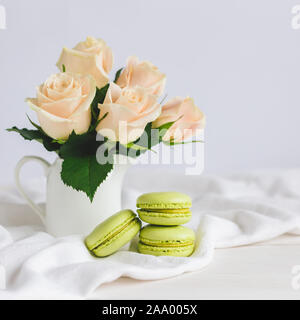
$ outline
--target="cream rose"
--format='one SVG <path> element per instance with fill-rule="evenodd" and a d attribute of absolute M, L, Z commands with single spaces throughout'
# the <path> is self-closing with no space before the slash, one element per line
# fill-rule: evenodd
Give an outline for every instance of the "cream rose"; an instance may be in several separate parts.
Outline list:
<path fill-rule="evenodd" d="M 108 74 L 112 68 L 113 61 L 113 57 L 112 53 L 111 48 L 107 46 L 105 42 L 101 39 L 96 39 L 92 37 L 87 37 L 86 41 L 78 43 L 73 49 L 63 48 L 61 55 L 57 64 L 58 67 L 62 72 L 64 64 L 67 72 L 78 73 L 85 75 L 91 75 L 95 79 L 97 87 L 101 88 L 106 85 L 109 81 Z"/>
<path fill-rule="evenodd" d="M 90 126 L 91 118 L 91 112 L 90 107 L 96 92 L 96 85 L 94 79 L 90 76 L 83 76 L 66 72 L 52 75 L 41 85 L 37 89 L 37 98 L 28 98 L 27 101 L 32 109 L 37 112 L 39 122 L 43 130 L 51 137 L 55 139 L 67 139 L 73 130 L 78 134 L 86 132 Z"/>
<path fill-rule="evenodd" d="M 107 112 L 107 115 L 99 124 L 96 130 L 101 134 L 113 141 L 120 141 L 120 143 L 125 144 L 135 141 L 141 136 L 147 124 L 148 123 L 153 121 L 158 117 L 161 112 L 161 107 L 156 100 L 156 96 L 148 94 L 146 89 L 140 87 L 132 88 L 125 88 L 121 89 L 118 85 L 111 83 L 108 90 L 103 104 L 99 104 L 100 113 L 98 118 L 101 119 Z"/>
<path fill-rule="evenodd" d="M 171 122 L 175 122 L 167 131 L 164 135 L 163 138 L 164 141 L 169 141 L 180 142 L 190 137 L 195 135 L 197 129 L 203 129 L 205 126 L 205 116 L 201 110 L 195 105 L 193 100 L 189 97 L 185 98 L 177 97 L 171 100 L 162 106 L 162 112 L 158 119 L 153 123 L 153 128 L 157 128 L 167 123 Z"/>
<path fill-rule="evenodd" d="M 158 68 L 151 63 L 147 61 L 140 61 L 136 56 L 132 56 L 128 58 L 126 66 L 121 73 L 116 83 L 122 88 L 127 87 L 132 87 L 139 86 L 147 89 L 147 92 L 158 96 L 161 95 L 164 89 L 166 81 L 166 76 L 160 72 Z"/>

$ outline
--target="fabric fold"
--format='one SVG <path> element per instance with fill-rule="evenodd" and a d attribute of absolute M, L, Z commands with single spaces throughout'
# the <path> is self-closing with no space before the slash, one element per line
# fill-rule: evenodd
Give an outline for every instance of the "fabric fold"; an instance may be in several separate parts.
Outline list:
<path fill-rule="evenodd" d="M 142 169 L 133 167 L 129 172 L 131 179 L 126 179 L 123 195 L 123 207 L 134 209 L 137 196 L 144 192 L 177 190 L 189 194 L 193 201 L 192 211 L 193 215 L 192 220 L 187 225 L 195 230 L 197 238 L 195 250 L 191 257 L 184 258 L 172 257 L 158 257 L 139 254 L 136 250 L 137 238 L 120 251 L 106 258 L 94 258 L 86 249 L 81 235 L 56 238 L 46 232 L 38 219 L 17 195 L 14 188 L 4 186 L 0 188 L 0 267 L 5 270 L 5 290 L 0 290 L 0 299 L 47 299 L 80 299 L 89 297 L 98 286 L 115 280 L 123 276 L 141 280 L 157 280 L 176 276 L 186 272 L 200 270 L 208 265 L 216 253 L 215 248 L 222 248 L 249 245 L 274 238 L 285 233 L 300 235 L 300 170 L 289 170 L 272 173 L 262 173 L 240 174 L 228 176 L 185 176 L 182 171 L 158 169 Z M 42 203 L 41 193 L 43 182 L 39 184 L 35 182 L 28 191 Z"/>

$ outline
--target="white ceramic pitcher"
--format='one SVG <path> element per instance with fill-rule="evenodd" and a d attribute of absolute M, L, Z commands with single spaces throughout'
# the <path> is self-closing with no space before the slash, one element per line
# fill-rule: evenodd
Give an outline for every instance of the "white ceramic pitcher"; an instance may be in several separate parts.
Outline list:
<path fill-rule="evenodd" d="M 74 190 L 63 183 L 60 176 L 62 160 L 58 158 L 52 165 L 42 158 L 34 156 L 26 156 L 19 161 L 15 169 L 15 179 L 18 190 L 36 214 L 37 213 L 44 223 L 47 231 L 53 235 L 58 236 L 64 236 L 72 234 L 81 234 L 86 235 L 92 231 L 94 227 L 121 209 L 121 197 L 123 178 L 130 164 L 115 164 L 113 169 L 109 174 L 107 178 L 97 189 L 93 202 L 91 203 L 86 194 Z M 45 213 L 42 208 L 31 200 L 22 186 L 20 180 L 20 171 L 24 164 L 33 160 L 43 166 L 47 180 L 46 203 L 46 208 Z"/>

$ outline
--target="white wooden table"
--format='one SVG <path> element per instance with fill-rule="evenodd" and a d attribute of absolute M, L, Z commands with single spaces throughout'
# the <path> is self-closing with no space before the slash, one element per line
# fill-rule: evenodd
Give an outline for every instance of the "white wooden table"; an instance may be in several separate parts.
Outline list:
<path fill-rule="evenodd" d="M 292 285 L 292 279 L 296 276 L 292 274 L 292 268 L 296 265 L 300 265 L 300 236 L 296 237 L 286 235 L 267 242 L 254 245 L 225 249 L 219 249 L 215 250 L 214 261 L 204 269 L 198 272 L 187 273 L 177 277 L 158 281 L 139 281 L 127 278 L 121 278 L 114 282 L 103 285 L 97 289 L 95 293 L 89 298 L 94 299 L 130 299 L 134 300 L 139 299 L 300 299 L 300 289 L 294 289 Z M 300 287 L 300 276 L 298 276 L 299 280 L 298 282 Z"/>

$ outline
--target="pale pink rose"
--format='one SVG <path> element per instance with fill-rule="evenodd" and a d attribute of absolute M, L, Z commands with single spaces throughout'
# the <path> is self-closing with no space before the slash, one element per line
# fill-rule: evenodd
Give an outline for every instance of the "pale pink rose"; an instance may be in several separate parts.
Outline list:
<path fill-rule="evenodd" d="M 164 105 L 162 106 L 162 110 L 161 114 L 157 120 L 153 122 L 153 128 L 157 128 L 167 123 L 175 122 L 166 132 L 163 137 L 163 141 L 168 141 L 181 142 L 186 139 L 190 137 L 195 135 L 197 129 L 203 129 L 205 126 L 205 116 L 201 110 L 195 105 L 193 99 L 189 97 L 185 98 L 177 97 L 172 99 Z"/>
<path fill-rule="evenodd" d="M 84 76 L 67 72 L 52 75 L 41 85 L 37 89 L 37 98 L 28 98 L 27 101 L 32 109 L 37 112 L 39 122 L 43 130 L 51 137 L 55 139 L 67 139 L 73 130 L 78 134 L 85 133 L 89 128 L 91 120 L 91 112 L 90 107 L 96 92 L 96 85 L 94 79 L 90 76 Z"/>
<path fill-rule="evenodd" d="M 113 61 L 113 57 L 111 48 L 107 46 L 105 42 L 101 39 L 96 39 L 92 37 L 87 37 L 86 41 L 78 43 L 73 49 L 63 48 L 61 55 L 57 64 L 58 67 L 62 72 L 64 64 L 67 72 L 78 73 L 85 75 L 91 75 L 95 79 L 97 87 L 101 88 L 106 85 L 109 81 L 108 74 L 112 68 Z"/>
<path fill-rule="evenodd" d="M 132 87 L 139 86 L 147 89 L 148 93 L 160 96 L 164 89 L 166 81 L 166 76 L 160 72 L 158 68 L 151 63 L 147 61 L 140 61 L 136 56 L 132 56 L 128 58 L 126 66 L 121 73 L 116 83 L 122 88 L 127 87 Z"/>
<path fill-rule="evenodd" d="M 156 96 L 147 93 L 145 89 L 140 87 L 132 88 L 125 88 L 121 89 L 118 85 L 111 83 L 108 90 L 103 104 L 99 104 L 100 113 L 98 118 L 101 119 L 107 112 L 107 115 L 99 124 L 96 131 L 113 141 L 120 141 L 121 144 L 126 144 L 137 140 L 142 134 L 147 124 L 148 123 L 153 121 L 158 117 L 161 112 L 161 107 L 156 100 Z"/>

